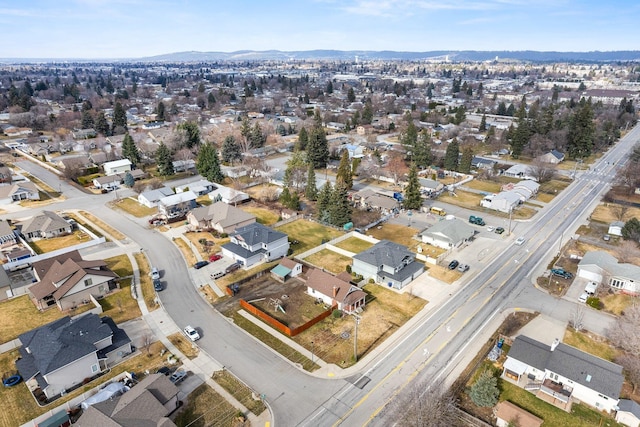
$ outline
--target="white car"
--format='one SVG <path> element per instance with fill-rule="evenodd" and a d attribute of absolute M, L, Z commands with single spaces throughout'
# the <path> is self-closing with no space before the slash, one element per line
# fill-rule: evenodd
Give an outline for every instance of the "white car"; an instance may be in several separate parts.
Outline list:
<path fill-rule="evenodd" d="M 200 339 L 200 336 L 198 332 L 190 325 L 189 325 L 184 328 L 184 332 L 190 340 L 194 342 Z"/>
<path fill-rule="evenodd" d="M 525 238 L 521 237 L 519 237 L 515 242 L 516 245 L 520 245 L 524 244 L 525 240 Z"/>
<path fill-rule="evenodd" d="M 582 303 L 586 303 L 587 300 L 589 296 L 586 292 L 584 293 L 583 293 L 579 296 L 578 301 Z"/>
<path fill-rule="evenodd" d="M 493 232 L 495 229 L 496 228 L 492 226 L 488 226 L 487 229 L 488 232 Z"/>
<path fill-rule="evenodd" d="M 152 280 L 156 280 L 160 279 L 160 275 L 159 270 L 155 267 L 153 267 L 150 273 Z"/>

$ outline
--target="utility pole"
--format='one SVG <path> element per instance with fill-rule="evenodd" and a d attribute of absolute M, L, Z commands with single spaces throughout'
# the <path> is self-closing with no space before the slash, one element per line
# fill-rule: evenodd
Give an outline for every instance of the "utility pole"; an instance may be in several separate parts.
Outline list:
<path fill-rule="evenodd" d="M 512 234 L 511 233 L 511 230 L 512 214 L 513 207 L 512 206 L 509 210 L 509 218 L 508 231 L 508 235 Z"/>
<path fill-rule="evenodd" d="M 357 347 L 357 336 L 358 326 L 361 319 L 362 318 L 358 315 L 354 313 L 353 315 L 355 320 L 355 324 L 354 343 L 354 362 L 357 362 L 358 358 Z"/>

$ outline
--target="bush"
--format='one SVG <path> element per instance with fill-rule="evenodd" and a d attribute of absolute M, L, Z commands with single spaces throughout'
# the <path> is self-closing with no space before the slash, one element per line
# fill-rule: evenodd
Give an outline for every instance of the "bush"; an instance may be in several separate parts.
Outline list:
<path fill-rule="evenodd" d="M 347 265 L 346 267 L 346 271 L 350 274 L 352 273 L 352 270 L 351 265 Z"/>
<path fill-rule="evenodd" d="M 342 316 L 342 312 L 339 309 L 335 309 L 332 313 L 332 317 L 335 319 L 337 319 L 341 317 Z"/>
<path fill-rule="evenodd" d="M 370 278 L 368 282 L 370 283 L 368 284 L 374 284 L 375 282 L 376 281 L 372 278 Z"/>
<path fill-rule="evenodd" d="M 595 309 L 600 310 L 602 309 L 604 305 L 600 300 L 598 297 L 588 297 L 586 303 L 591 307 Z"/>

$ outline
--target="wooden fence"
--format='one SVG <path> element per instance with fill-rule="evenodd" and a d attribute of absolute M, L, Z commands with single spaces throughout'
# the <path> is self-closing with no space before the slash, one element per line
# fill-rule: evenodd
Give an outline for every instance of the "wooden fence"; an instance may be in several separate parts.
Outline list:
<path fill-rule="evenodd" d="M 291 337 L 295 336 L 321 321 L 331 315 L 335 307 L 329 309 L 305 323 L 295 328 L 291 328 L 249 303 L 242 298 L 240 301 L 240 306 L 247 311 L 260 319 L 269 325 L 288 336 Z"/>

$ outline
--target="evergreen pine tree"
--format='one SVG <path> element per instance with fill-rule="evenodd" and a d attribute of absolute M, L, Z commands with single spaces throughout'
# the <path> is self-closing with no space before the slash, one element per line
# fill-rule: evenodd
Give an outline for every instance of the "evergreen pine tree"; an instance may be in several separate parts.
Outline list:
<path fill-rule="evenodd" d="M 217 148 L 212 144 L 208 142 L 201 146 L 196 163 L 196 168 L 199 174 L 203 176 L 206 179 L 213 182 L 220 183 L 225 179 L 221 169 Z"/>
<path fill-rule="evenodd" d="M 591 98 L 586 102 L 583 97 L 570 120 L 567 135 L 567 150 L 570 157 L 576 159 L 587 157 L 591 154 L 594 146 L 596 128 L 594 122 L 594 116 L 591 104 Z"/>
<path fill-rule="evenodd" d="M 278 199 L 281 204 L 286 207 L 288 207 L 291 201 L 291 193 L 288 186 L 285 186 L 280 194 L 279 199 Z"/>
<path fill-rule="evenodd" d="M 306 150 L 309 139 L 309 137 L 307 131 L 305 127 L 302 127 L 299 132 L 298 135 L 298 141 L 296 145 L 296 150 L 300 150 L 302 151 Z"/>
<path fill-rule="evenodd" d="M 497 385 L 497 379 L 489 370 L 485 370 L 471 387 L 469 391 L 469 395 L 472 401 L 477 405 L 481 407 L 493 407 L 498 401 L 500 392 Z"/>
<path fill-rule="evenodd" d="M 418 133 L 412 118 L 408 113 L 405 117 L 405 119 L 408 123 L 407 125 L 407 129 L 402 136 L 401 141 L 407 151 L 413 151 L 413 147 L 415 146 L 417 139 Z"/>
<path fill-rule="evenodd" d="M 313 165 L 309 165 L 308 168 L 307 181 L 305 191 L 305 196 L 307 200 L 312 201 L 317 200 L 318 196 L 318 192 L 316 184 L 316 180 L 315 171 Z"/>
<path fill-rule="evenodd" d="M 330 223 L 336 226 L 341 227 L 345 224 L 351 221 L 351 206 L 349 205 L 348 194 L 348 189 L 344 182 L 338 181 L 330 197 L 330 203 L 328 208 L 329 212 L 329 219 Z"/>
<path fill-rule="evenodd" d="M 178 130 L 182 130 L 186 132 L 187 138 L 185 142 L 186 148 L 190 149 L 197 146 L 201 144 L 201 138 L 199 126 L 195 122 L 191 121 L 180 123 L 177 127 Z"/>
<path fill-rule="evenodd" d="M 460 159 L 459 170 L 462 173 L 469 174 L 471 170 L 471 165 L 473 157 L 473 151 L 471 147 L 467 146 L 462 149 L 462 155 Z"/>
<path fill-rule="evenodd" d="M 328 94 L 332 94 L 333 92 L 333 85 L 331 80 L 330 79 L 326 87 L 326 93 Z"/>
<path fill-rule="evenodd" d="M 137 147 L 131 135 L 127 132 L 124 137 L 122 144 L 122 156 L 131 161 L 133 167 L 139 163 L 140 163 L 140 155 Z"/>
<path fill-rule="evenodd" d="M 328 209 L 330 204 L 333 191 L 330 181 L 326 181 L 320 191 L 318 195 L 316 207 L 316 212 L 317 218 L 321 221 L 325 222 L 329 222 L 329 213 Z"/>
<path fill-rule="evenodd" d="M 427 131 L 423 130 L 418 136 L 415 146 L 413 147 L 412 156 L 413 163 L 420 169 L 426 168 L 431 165 L 432 159 L 430 143 L 431 141 Z"/>
<path fill-rule="evenodd" d="M 124 177 L 123 181 L 124 185 L 130 188 L 134 187 L 135 181 L 132 175 L 129 171 L 127 171 Z"/>
<path fill-rule="evenodd" d="M 101 112 L 98 112 L 95 120 L 94 129 L 99 133 L 105 136 L 109 136 L 109 125 L 107 120 L 103 111 L 99 111 Z"/>
<path fill-rule="evenodd" d="M 156 120 L 161 121 L 165 121 L 166 119 L 166 109 L 165 104 L 161 101 L 157 104 Z"/>
<path fill-rule="evenodd" d="M 347 150 L 343 150 L 337 172 L 336 178 L 336 182 L 341 182 L 345 184 L 348 189 L 352 189 L 353 183 L 352 170 L 348 152 Z"/>
<path fill-rule="evenodd" d="M 216 101 L 214 94 L 213 96 L 213 91 L 208 94 L 207 103 L 209 108 L 211 108 L 215 105 Z"/>
<path fill-rule="evenodd" d="M 453 171 L 457 170 L 458 165 L 459 149 L 459 144 L 456 137 L 454 138 L 447 147 L 445 154 L 444 163 L 444 167 L 446 170 Z"/>
<path fill-rule="evenodd" d="M 222 161 L 229 164 L 233 165 L 233 162 L 241 159 L 241 148 L 235 139 L 234 135 L 230 135 L 225 138 L 221 151 Z"/>
<path fill-rule="evenodd" d="M 405 189 L 403 204 L 403 208 L 408 209 L 419 210 L 422 205 L 422 200 L 420 192 L 420 185 L 418 179 L 416 164 L 412 164 L 408 176 L 408 183 Z"/>
<path fill-rule="evenodd" d="M 479 131 L 483 132 L 487 130 L 486 123 L 486 115 L 484 114 L 483 113 L 479 127 Z"/>
<path fill-rule="evenodd" d="M 373 109 L 370 101 L 367 101 L 363 109 L 361 117 L 362 117 L 362 123 L 365 124 L 371 124 L 371 123 L 373 119 Z"/>
<path fill-rule="evenodd" d="M 325 132 L 321 124 L 316 123 L 310 132 L 309 139 L 306 149 L 307 155 L 307 161 L 313 165 L 317 169 L 325 168 L 329 157 L 329 153 L 328 144 Z"/>
<path fill-rule="evenodd" d="M 174 174 L 171 151 L 162 141 L 155 153 L 155 158 L 158 169 L 158 173 L 162 176 L 169 176 Z"/>
<path fill-rule="evenodd" d="M 90 111 L 88 110 L 83 110 L 82 113 L 81 125 L 83 129 L 95 128 L 94 127 L 94 120 L 92 115 Z"/>
<path fill-rule="evenodd" d="M 112 125 L 112 133 L 123 133 L 127 131 L 127 122 L 125 110 L 120 102 L 116 102 L 114 109 Z"/>
<path fill-rule="evenodd" d="M 355 93 L 353 87 L 350 87 L 347 94 L 347 100 L 350 104 L 351 103 L 355 102 L 356 98 Z"/>

